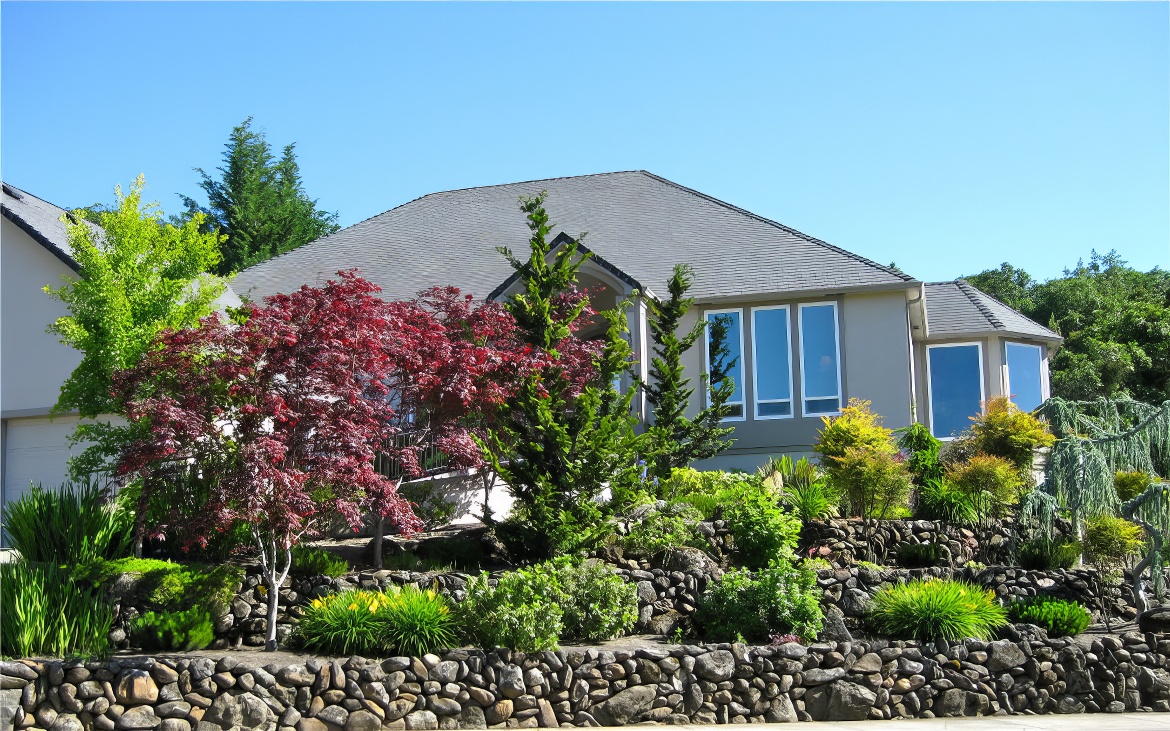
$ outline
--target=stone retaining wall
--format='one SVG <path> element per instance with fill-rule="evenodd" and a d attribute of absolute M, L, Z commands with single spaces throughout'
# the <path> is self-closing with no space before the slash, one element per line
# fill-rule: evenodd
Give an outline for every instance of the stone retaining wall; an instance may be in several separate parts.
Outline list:
<path fill-rule="evenodd" d="M 824 522 L 808 522 L 802 528 L 800 546 L 807 556 L 810 550 L 832 557 L 841 564 L 852 564 L 863 560 L 885 565 L 895 565 L 899 547 L 905 543 L 939 545 L 949 565 L 959 567 L 971 560 L 991 565 L 1005 564 L 1009 560 L 1013 526 L 1010 521 L 997 522 L 974 529 L 963 528 L 937 521 L 913 520 L 890 520 L 876 521 L 868 526 L 863 521 L 838 519 Z"/>
<path fill-rule="evenodd" d="M 0 663 L 0 688 L 19 695 L 14 727 L 74 731 L 82 729 L 159 729 L 163 731 L 259 729 L 289 731 L 490 728 L 622 725 L 648 720 L 670 723 L 726 723 L 872 719 L 1029 713 L 1170 711 L 1170 641 L 1133 633 L 1092 639 L 970 641 L 943 647 L 894 642 L 846 642 L 756 647 L 738 645 L 649 647 L 633 650 L 575 649 L 538 653 L 459 650 L 417 658 L 310 660 L 304 665 L 265 665 L 261 652 L 214 659 L 200 657 L 120 658 L 97 662 L 25 661 Z"/>

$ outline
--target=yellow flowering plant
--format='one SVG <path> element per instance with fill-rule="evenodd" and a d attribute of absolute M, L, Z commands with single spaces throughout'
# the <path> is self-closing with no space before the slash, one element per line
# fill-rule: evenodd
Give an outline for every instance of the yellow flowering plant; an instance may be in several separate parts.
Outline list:
<path fill-rule="evenodd" d="M 447 599 L 433 588 L 423 590 L 411 585 L 386 591 L 352 590 L 312 600 L 298 626 L 298 635 L 306 648 L 339 655 L 358 654 L 369 656 L 396 654 L 419 656 L 452 645 L 456 638 L 455 624 Z"/>

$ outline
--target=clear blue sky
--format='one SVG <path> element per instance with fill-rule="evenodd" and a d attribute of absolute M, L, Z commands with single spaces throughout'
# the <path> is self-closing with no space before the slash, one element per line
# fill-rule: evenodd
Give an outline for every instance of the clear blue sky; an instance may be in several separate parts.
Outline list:
<path fill-rule="evenodd" d="M 195 167 L 215 168 L 231 127 L 252 114 L 276 147 L 295 140 L 308 191 L 348 225 L 432 191 L 556 176 L 644 168 L 925 279 L 947 279 L 1010 261 L 1043 279 L 1091 251 L 1115 249 L 1139 268 L 1170 267 L 1170 7 L 1167 3 L 532 4 L 38 3 L 4 1 L 0 9 L 0 171 L 4 179 L 62 206 L 112 200 L 113 185 L 145 172 L 151 194 L 170 212 L 180 209 L 177 193 L 198 193 Z"/>

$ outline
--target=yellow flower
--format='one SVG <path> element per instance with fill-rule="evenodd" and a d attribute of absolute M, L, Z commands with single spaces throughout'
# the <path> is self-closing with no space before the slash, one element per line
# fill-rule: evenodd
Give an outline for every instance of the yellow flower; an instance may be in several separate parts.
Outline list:
<path fill-rule="evenodd" d="M 356 610 L 357 606 L 356 602 L 349 604 L 348 609 L 352 611 Z"/>
<path fill-rule="evenodd" d="M 378 607 L 377 601 L 375 599 L 369 606 L 369 612 L 371 613 L 375 613 Z"/>

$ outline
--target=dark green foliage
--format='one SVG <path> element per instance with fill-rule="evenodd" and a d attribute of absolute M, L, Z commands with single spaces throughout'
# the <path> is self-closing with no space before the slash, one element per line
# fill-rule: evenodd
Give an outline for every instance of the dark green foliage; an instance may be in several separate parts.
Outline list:
<path fill-rule="evenodd" d="M 898 547 L 896 561 L 899 566 L 907 568 L 920 568 L 933 567 L 945 565 L 946 561 L 940 548 L 937 544 L 926 544 L 904 543 Z"/>
<path fill-rule="evenodd" d="M 399 486 L 397 493 L 414 504 L 414 513 L 423 521 L 425 529 L 431 529 L 446 524 L 454 517 L 458 507 L 435 492 L 435 480 L 416 480 L 412 481 L 403 481 Z"/>
<path fill-rule="evenodd" d="M 68 482 L 55 490 L 45 490 L 38 483 L 19 499 L 4 506 L 3 523 L 10 543 L 27 561 L 76 566 L 102 559 L 114 559 L 127 556 L 132 548 L 134 517 L 123 506 L 123 501 L 112 498 L 108 490 L 90 478 L 82 482 Z"/>
<path fill-rule="evenodd" d="M 910 426 L 895 430 L 898 448 L 908 456 L 907 462 L 916 486 L 922 487 L 933 480 L 940 480 L 942 476 L 942 469 L 939 459 L 939 454 L 942 443 L 931 434 L 929 428 L 919 422 Z"/>
<path fill-rule="evenodd" d="M 935 520 L 958 526 L 973 526 L 981 520 L 979 495 L 973 495 L 954 485 L 944 478 L 933 478 L 918 489 L 915 517 L 925 520 Z"/>
<path fill-rule="evenodd" d="M 788 560 L 774 560 L 765 568 L 753 573 L 743 570 L 727 572 L 720 581 L 709 586 L 702 598 L 696 618 L 705 638 L 716 641 L 735 641 L 740 637 L 751 642 L 767 642 L 772 634 L 794 634 L 806 641 L 814 640 L 821 630 L 823 618 L 815 572 L 807 568 L 795 566 Z"/>
<path fill-rule="evenodd" d="M 623 302 L 600 314 L 607 325 L 593 368 L 582 374 L 568 354 L 575 351 L 578 364 L 584 344 L 572 337 L 589 299 L 575 290 L 577 271 L 588 254 L 579 254 L 576 241 L 565 244 L 548 263 L 550 222 L 541 196 L 521 201 L 531 232 L 529 259 L 521 262 L 506 249 L 500 249 L 519 274 L 523 291 L 507 300 L 506 309 L 517 321 L 519 336 L 530 345 L 554 357 L 552 362 L 525 380 L 486 440 L 486 457 L 517 500 L 512 521 L 526 540 L 512 541 L 508 548 L 524 548 L 536 558 L 573 552 L 586 540 L 597 540 L 602 511 L 596 499 L 607 486 L 616 500 L 631 494 L 639 480 L 638 453 L 644 440 L 633 432 L 636 419 L 629 412 L 633 390 L 621 393 L 613 382 L 630 369 L 632 356 Z M 506 528 L 500 535 L 501 539 L 517 533 Z"/>
<path fill-rule="evenodd" d="M 997 602 L 994 591 L 980 588 L 960 581 L 944 580 L 916 580 L 902 585 L 894 585 L 880 590 L 874 597 L 870 620 L 879 631 L 893 638 L 906 639 L 958 641 L 969 638 L 990 639 L 997 629 L 1007 624 L 1007 610 Z"/>
<path fill-rule="evenodd" d="M 719 424 L 731 412 L 725 403 L 734 391 L 734 384 L 724 376 L 734 362 L 727 363 L 724 358 L 712 359 L 715 377 L 705 381 L 708 404 L 692 420 L 684 416 L 694 391 L 685 375 L 682 358 L 704 335 L 706 322 L 701 320 L 680 337 L 678 333 L 680 323 L 693 304 L 693 299 L 685 296 L 693 281 L 693 270 L 687 265 L 676 265 L 668 285 L 669 297 L 665 302 L 648 298 L 649 326 L 653 340 L 654 355 L 649 365 L 649 381 L 644 388 L 653 420 L 648 430 L 650 437 L 648 464 L 649 476 L 658 480 L 668 480 L 672 469 L 689 466 L 693 461 L 712 457 L 727 449 L 733 443 L 726 438 L 735 430 Z M 710 350 L 717 354 L 726 352 L 726 325 L 711 330 Z"/>
<path fill-rule="evenodd" d="M 469 579 L 466 598 L 458 605 L 458 614 L 467 640 L 483 648 L 504 647 L 523 651 L 554 650 L 561 639 L 574 639 L 595 642 L 619 636 L 632 628 L 637 618 L 637 597 L 635 587 L 624 581 L 602 563 L 589 561 L 578 564 L 565 557 L 525 569 L 509 572 L 501 576 L 495 587 L 491 586 L 486 573 Z"/>
<path fill-rule="evenodd" d="M 1025 569 L 1042 571 L 1071 568 L 1081 556 L 1081 543 L 1074 541 L 1063 541 L 1042 535 L 1038 535 L 1019 544 L 1016 551 L 1018 565 Z"/>
<path fill-rule="evenodd" d="M 0 655 L 11 657 L 65 656 L 99 657 L 111 652 L 108 636 L 115 612 L 100 589 L 74 582 L 67 567 L 59 567 L 54 564 L 32 564 L 21 560 L 14 563 L 0 564 Z"/>
<path fill-rule="evenodd" d="M 218 179 L 196 168 L 202 179 L 200 185 L 210 202 L 207 208 L 200 207 L 192 198 L 184 197 L 188 216 L 199 211 L 207 215 L 208 226 L 228 236 L 221 246 L 222 258 L 216 270 L 218 274 L 229 274 L 297 247 L 338 230 L 337 214 L 318 210 L 316 201 L 310 198 L 303 188 L 293 143 L 284 147 L 280 159 L 276 159 L 263 131 L 253 131 L 250 117 L 234 129 L 225 147 L 222 167 L 217 168 Z"/>
<path fill-rule="evenodd" d="M 1037 284 L 1023 271 L 1006 264 L 966 279 L 971 283 L 1016 308 L 1035 321 L 1056 329 L 1065 339 L 1050 361 L 1053 394 L 1067 399 L 1088 400 L 1129 394 L 1148 403 L 1161 403 L 1170 397 L 1170 271 L 1156 268 L 1144 273 L 1131 268 L 1113 251 L 1103 255 L 1093 251 L 1088 263 L 1081 261 L 1061 277 Z"/>
<path fill-rule="evenodd" d="M 149 608 L 166 612 L 174 612 L 191 608 L 202 608 L 215 618 L 227 612 L 229 603 L 243 580 L 244 572 L 241 567 L 229 565 L 210 566 L 197 564 L 181 564 L 153 559 L 139 559 L 127 558 L 114 561 L 99 561 L 80 569 L 79 580 L 104 587 L 121 574 L 135 574 L 135 597 L 143 601 Z"/>
<path fill-rule="evenodd" d="M 200 469 L 192 469 L 185 465 L 153 479 L 152 486 L 143 501 L 143 480 L 134 480 L 121 491 L 120 496 L 140 513 L 141 524 L 146 532 L 154 534 L 144 541 L 143 555 L 182 562 L 221 563 L 253 546 L 251 535 L 247 524 L 238 523 L 226 530 L 198 536 L 193 533 L 190 526 L 209 509 L 208 502 L 214 483 L 221 476 L 210 460 Z M 206 544 L 202 544 L 196 539 L 200 536 L 207 538 Z"/>
<path fill-rule="evenodd" d="M 299 544 L 292 547 L 292 557 L 291 574 L 298 576 L 316 576 L 321 575 L 333 578 L 345 575 L 349 570 L 349 563 L 339 556 L 324 549 Z"/>
<path fill-rule="evenodd" d="M 1013 622 L 1034 624 L 1045 629 L 1050 637 L 1074 636 L 1082 633 L 1092 621 L 1091 613 L 1084 607 L 1076 602 L 1057 599 L 1049 596 L 1037 596 L 1011 603 L 1008 607 L 1009 616 Z"/>
<path fill-rule="evenodd" d="M 148 651 L 189 651 L 207 648 L 214 640 L 214 625 L 210 616 L 206 610 L 195 608 L 172 612 L 157 612 L 149 611 L 133 619 L 129 626 L 129 635 L 132 646 Z"/>

